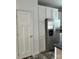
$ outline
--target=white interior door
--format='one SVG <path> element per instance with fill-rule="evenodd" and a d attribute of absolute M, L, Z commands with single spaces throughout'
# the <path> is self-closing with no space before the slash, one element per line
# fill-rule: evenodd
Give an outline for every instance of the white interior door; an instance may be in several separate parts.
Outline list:
<path fill-rule="evenodd" d="M 33 39 L 33 28 L 32 17 L 30 12 L 21 11 L 17 11 L 17 31 L 18 37 L 17 35 L 18 41 L 18 48 L 19 58 L 22 58 L 32 55 L 32 51 Z"/>

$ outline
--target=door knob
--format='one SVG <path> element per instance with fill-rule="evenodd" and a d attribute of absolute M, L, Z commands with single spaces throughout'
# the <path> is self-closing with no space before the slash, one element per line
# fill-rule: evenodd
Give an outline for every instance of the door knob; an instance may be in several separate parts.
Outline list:
<path fill-rule="evenodd" d="M 32 38 L 32 35 L 30 35 L 30 38 Z"/>

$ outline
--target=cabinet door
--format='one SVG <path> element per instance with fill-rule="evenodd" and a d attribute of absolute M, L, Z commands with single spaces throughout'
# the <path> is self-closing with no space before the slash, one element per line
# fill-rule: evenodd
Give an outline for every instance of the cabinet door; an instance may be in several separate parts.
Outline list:
<path fill-rule="evenodd" d="M 49 7 L 46 7 L 46 18 L 49 18 L 58 19 L 58 9 Z"/>
<path fill-rule="evenodd" d="M 46 51 L 45 50 L 45 22 L 43 21 L 44 22 L 40 22 L 39 25 L 39 48 L 40 52 Z"/>
<path fill-rule="evenodd" d="M 38 16 L 39 20 L 40 21 L 45 21 L 46 15 L 46 7 L 44 6 L 39 6 L 38 8 L 39 18 Z"/>
<path fill-rule="evenodd" d="M 39 51 L 41 52 L 45 51 L 45 15 L 46 17 L 45 10 L 46 10 L 44 6 L 39 6 Z"/>
<path fill-rule="evenodd" d="M 46 7 L 46 18 L 52 18 L 52 8 L 50 7 Z"/>
<path fill-rule="evenodd" d="M 58 19 L 58 9 L 54 8 L 53 7 L 51 11 L 52 15 L 53 20 L 54 19 Z"/>
<path fill-rule="evenodd" d="M 33 28 L 32 24 L 32 20 L 31 13 L 30 12 L 18 11 L 17 12 L 17 34 L 18 44 L 17 42 L 18 46 L 19 58 L 23 58 L 31 55 L 32 53 L 32 43 L 33 37 L 32 39 L 33 33 L 33 29 L 31 28 Z"/>

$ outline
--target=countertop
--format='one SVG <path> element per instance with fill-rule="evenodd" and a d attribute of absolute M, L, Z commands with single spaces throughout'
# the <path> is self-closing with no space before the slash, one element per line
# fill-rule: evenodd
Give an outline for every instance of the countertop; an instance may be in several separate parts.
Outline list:
<path fill-rule="evenodd" d="M 57 43 L 59 44 L 54 44 L 54 47 L 56 47 L 62 50 L 62 43 Z"/>

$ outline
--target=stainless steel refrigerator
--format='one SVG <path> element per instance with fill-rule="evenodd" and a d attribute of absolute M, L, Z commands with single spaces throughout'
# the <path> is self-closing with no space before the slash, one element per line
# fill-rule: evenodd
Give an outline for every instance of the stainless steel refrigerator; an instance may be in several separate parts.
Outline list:
<path fill-rule="evenodd" d="M 59 32 L 60 26 L 60 21 L 59 20 L 55 20 L 50 18 L 46 18 L 45 21 L 45 33 L 46 45 L 46 51 L 53 50 L 54 48 L 54 44 L 59 43 L 60 39 L 60 30 Z"/>

